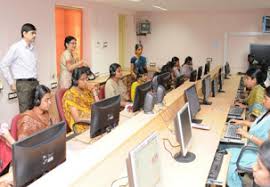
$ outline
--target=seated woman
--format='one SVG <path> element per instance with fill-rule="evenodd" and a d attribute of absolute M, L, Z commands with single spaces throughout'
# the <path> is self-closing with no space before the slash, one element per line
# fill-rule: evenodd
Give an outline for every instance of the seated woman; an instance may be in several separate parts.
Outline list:
<path fill-rule="evenodd" d="M 124 107 L 128 104 L 130 100 L 130 96 L 129 95 L 126 87 L 121 79 L 122 79 L 122 72 L 120 64 L 114 63 L 110 65 L 109 70 L 110 74 L 109 78 L 106 82 L 105 87 L 105 98 L 109 98 L 115 96 L 120 95 L 121 99 L 121 106 Z"/>
<path fill-rule="evenodd" d="M 143 47 L 141 44 L 136 44 L 135 47 L 135 56 L 132 57 L 130 62 L 131 64 L 131 74 L 132 78 L 136 78 L 137 72 L 143 70 L 147 73 L 147 61 L 145 57 L 143 55 L 142 57 Z"/>
<path fill-rule="evenodd" d="M 186 78 L 190 78 L 190 75 L 193 69 L 192 58 L 193 57 L 188 56 L 188 58 L 187 56 L 183 65 L 182 64 L 181 72 Z"/>
<path fill-rule="evenodd" d="M 247 138 L 248 140 L 247 144 L 249 145 L 256 146 L 260 146 L 264 141 L 268 139 L 268 136 L 270 129 L 270 87 L 265 88 L 265 94 L 263 102 L 264 107 L 268 110 L 260 116 L 252 123 L 240 123 L 242 122 L 236 120 L 235 123 L 244 126 L 246 125 L 250 127 L 249 131 L 248 132 L 240 128 L 236 132 L 241 135 L 243 138 Z M 242 186 L 242 182 L 236 171 L 236 162 L 238 158 L 240 152 L 240 148 L 231 148 L 226 150 L 231 153 L 231 159 L 229 165 L 227 180 L 227 182 L 228 186 L 233 187 L 238 187 Z M 252 152 L 247 152 L 242 155 L 242 157 L 240 163 L 241 166 L 246 167 L 250 167 L 255 163 L 256 159 L 256 155 L 251 153 Z"/>
<path fill-rule="evenodd" d="M 60 60 L 60 70 L 59 87 L 68 89 L 70 87 L 71 83 L 71 75 L 73 70 L 84 65 L 86 65 L 81 59 L 81 61 L 76 57 L 75 53 L 76 47 L 76 43 L 77 41 L 75 37 L 71 36 L 67 36 L 64 41 L 64 44 L 65 50 L 62 54 Z"/>
<path fill-rule="evenodd" d="M 38 85 L 35 89 L 34 93 L 33 104 L 33 108 L 30 110 L 23 112 L 25 113 L 20 114 L 20 118 L 17 125 L 17 135 L 19 140 L 29 136 L 51 126 L 51 125 L 57 121 L 50 117 L 49 112 L 49 108 L 51 104 L 51 96 L 50 89 L 47 87 L 43 85 Z M 7 146 L 11 149 L 11 145 L 16 141 L 16 137 L 13 137 L 8 129 L 9 128 L 1 128 L 0 137 L 0 141 L 4 140 Z M 7 179 L 6 183 L 8 183 L 12 182 L 12 179 Z M 1 182 L 3 180 L 1 179 L 0 179 Z"/>
<path fill-rule="evenodd" d="M 255 183 L 260 186 L 270 186 L 270 140 L 267 140 L 261 145 L 259 149 L 257 161 L 255 165 L 253 167 L 253 175 Z"/>
<path fill-rule="evenodd" d="M 136 90 L 137 86 L 138 86 L 146 82 L 147 81 L 147 77 L 146 72 L 142 71 L 139 71 L 137 74 L 137 79 L 136 81 L 132 83 L 131 88 L 131 100 L 133 103 L 135 98 L 136 92 Z"/>
<path fill-rule="evenodd" d="M 89 83 L 88 80 L 87 68 L 83 67 L 79 68 L 77 68 L 73 71 L 72 76 L 72 81 L 71 86 L 65 93 L 62 99 L 63 110 L 64 112 L 65 118 L 71 130 L 73 127 L 74 123 L 80 122 L 81 121 L 85 121 L 90 122 L 91 116 L 91 105 L 96 101 L 94 100 L 98 101 L 97 87 L 93 84 Z M 84 131 L 90 127 L 78 124 L 76 127 L 78 133 L 80 133 Z"/>
<path fill-rule="evenodd" d="M 250 92 L 248 96 L 243 102 L 244 103 L 238 102 L 236 102 L 236 105 L 240 106 L 241 108 L 245 108 L 249 111 L 248 112 L 249 117 L 250 115 L 251 121 L 253 120 L 261 114 L 261 113 L 265 111 L 265 109 L 263 106 L 262 101 L 263 103 L 264 89 L 265 89 L 264 82 L 266 78 L 265 74 L 261 71 L 262 70 L 252 68 L 252 69 L 247 70 L 244 82 L 247 89 L 250 89 Z"/>
<path fill-rule="evenodd" d="M 172 71 L 172 76 L 173 80 L 174 80 L 181 75 L 180 68 L 180 62 L 178 57 L 173 57 L 170 63 L 170 64 Z"/>

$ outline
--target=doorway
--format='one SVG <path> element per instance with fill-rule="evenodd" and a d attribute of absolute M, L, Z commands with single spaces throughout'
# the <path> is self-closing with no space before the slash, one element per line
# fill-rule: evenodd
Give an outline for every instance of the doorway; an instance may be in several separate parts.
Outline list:
<path fill-rule="evenodd" d="M 69 7 L 61 6 L 56 6 L 55 11 L 55 18 L 56 38 L 56 59 L 57 75 L 59 78 L 60 68 L 60 59 L 61 55 L 65 49 L 64 45 L 64 41 L 65 37 L 70 35 L 75 37 L 77 40 L 77 45 L 76 56 L 80 59 L 82 59 L 83 53 L 82 55 L 83 49 L 83 43 L 82 45 L 83 38 L 82 31 L 83 33 L 82 20 L 82 15 L 83 17 L 82 9 L 78 8 Z"/>

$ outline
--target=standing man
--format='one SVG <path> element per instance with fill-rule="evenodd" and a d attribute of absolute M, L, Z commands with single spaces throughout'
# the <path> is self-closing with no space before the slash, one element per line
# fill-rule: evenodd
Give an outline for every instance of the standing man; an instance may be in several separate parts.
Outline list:
<path fill-rule="evenodd" d="M 11 46 L 7 53 L 2 60 L 0 64 L 0 68 L 12 91 L 16 91 L 19 103 L 19 109 L 21 113 L 31 108 L 32 104 L 33 96 L 33 90 L 39 83 L 37 80 L 37 60 L 33 44 L 35 40 L 36 36 L 36 27 L 29 23 L 27 23 L 22 26 L 21 31 L 21 35 L 22 39 L 16 43 Z"/>

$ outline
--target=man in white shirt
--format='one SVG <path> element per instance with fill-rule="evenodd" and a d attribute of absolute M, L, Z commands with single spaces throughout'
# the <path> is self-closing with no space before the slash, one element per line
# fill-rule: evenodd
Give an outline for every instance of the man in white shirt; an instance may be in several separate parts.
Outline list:
<path fill-rule="evenodd" d="M 36 30 L 35 26 L 29 23 L 25 23 L 21 29 L 21 33 L 22 39 L 16 43 L 12 45 L 2 60 L 0 64 L 0 68 L 12 91 L 17 92 L 17 97 L 18 97 L 20 113 L 21 113 L 31 108 L 33 103 L 33 91 L 38 84 L 37 77 L 37 60 L 33 44 L 35 40 L 36 36 Z"/>

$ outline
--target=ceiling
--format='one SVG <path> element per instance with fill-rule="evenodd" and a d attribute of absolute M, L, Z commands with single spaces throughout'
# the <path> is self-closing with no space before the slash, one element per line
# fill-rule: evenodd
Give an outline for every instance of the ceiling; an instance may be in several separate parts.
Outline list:
<path fill-rule="evenodd" d="M 90 1 L 99 2 L 107 4 L 116 7 L 134 10 L 137 11 L 162 11 L 158 9 L 153 7 L 153 5 L 155 5 L 168 9 L 168 11 L 191 10 L 208 10 L 213 9 L 218 10 L 227 9 L 225 10 L 232 9 L 242 9 L 265 8 L 270 8 L 270 0 L 87 0 Z M 138 2 L 132 2 L 134 1 L 140 1 Z"/>

